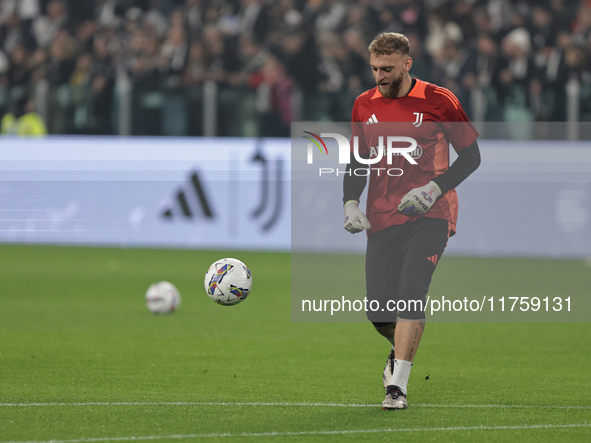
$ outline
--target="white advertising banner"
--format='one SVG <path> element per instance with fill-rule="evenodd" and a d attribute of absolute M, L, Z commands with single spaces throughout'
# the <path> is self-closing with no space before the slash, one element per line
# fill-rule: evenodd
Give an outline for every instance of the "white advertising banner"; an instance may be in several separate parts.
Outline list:
<path fill-rule="evenodd" d="M 449 241 L 447 253 L 452 254 L 488 256 L 507 256 L 583 258 L 591 257 L 591 141 L 498 141 L 484 140 L 479 142 L 481 147 L 482 165 L 457 189 L 459 201 L 458 234 Z"/>
<path fill-rule="evenodd" d="M 45 139 L 3 138 L 0 153 L 0 242 L 196 248 L 209 249 L 240 249 L 332 253 L 364 253 L 365 233 L 351 235 L 342 228 L 342 174 L 319 178 L 301 171 L 297 162 L 306 163 L 306 145 L 299 146 L 286 139 L 50 137 Z M 565 257 L 591 257 L 591 142 L 523 141 L 501 141 L 479 140 L 482 157 L 481 167 L 458 187 L 459 209 L 457 233 L 448 243 L 446 255 Z M 321 167 L 335 155 L 317 155 L 315 159 Z M 328 152 L 335 149 L 334 144 L 327 143 Z"/>
<path fill-rule="evenodd" d="M 41 243 L 234 249 L 290 250 L 290 140 L 178 138 L 152 138 L 50 137 L 45 139 L 3 139 L 0 151 L 0 241 Z"/>

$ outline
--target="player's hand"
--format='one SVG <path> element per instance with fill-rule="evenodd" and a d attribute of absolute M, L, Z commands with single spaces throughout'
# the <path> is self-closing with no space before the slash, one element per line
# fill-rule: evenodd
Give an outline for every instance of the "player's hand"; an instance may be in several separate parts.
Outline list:
<path fill-rule="evenodd" d="M 437 199 L 442 193 L 438 185 L 431 180 L 427 185 L 413 189 L 404 195 L 398 207 L 398 210 L 407 216 L 417 216 L 426 214 L 431 208 Z"/>
<path fill-rule="evenodd" d="M 344 208 L 344 227 L 348 232 L 353 233 L 357 233 L 362 231 L 365 229 L 370 229 L 371 227 L 370 223 L 366 216 L 362 211 L 358 209 L 358 202 L 354 200 L 350 200 L 345 203 Z"/>

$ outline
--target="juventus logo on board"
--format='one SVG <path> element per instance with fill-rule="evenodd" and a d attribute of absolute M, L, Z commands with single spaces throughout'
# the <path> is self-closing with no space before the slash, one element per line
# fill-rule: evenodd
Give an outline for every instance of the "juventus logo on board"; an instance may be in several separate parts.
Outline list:
<path fill-rule="evenodd" d="M 283 197 L 283 162 L 281 158 L 276 159 L 274 162 L 270 162 L 263 152 L 260 148 L 252 158 L 251 161 L 260 165 L 261 169 L 261 179 L 260 202 L 251 214 L 252 218 L 261 219 L 266 212 L 268 214 L 262 222 L 261 228 L 264 232 L 271 230 L 277 222 L 281 213 Z M 271 172 L 274 172 L 274 179 L 271 178 Z"/>
<path fill-rule="evenodd" d="M 412 114 L 416 116 L 416 119 L 414 123 L 412 124 L 416 127 L 422 126 L 421 125 L 423 121 L 423 113 L 415 112 Z"/>

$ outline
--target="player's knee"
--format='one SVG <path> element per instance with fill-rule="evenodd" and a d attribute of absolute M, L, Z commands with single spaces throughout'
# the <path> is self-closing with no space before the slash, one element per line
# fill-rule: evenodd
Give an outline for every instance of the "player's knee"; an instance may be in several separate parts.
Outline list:
<path fill-rule="evenodd" d="M 373 325 L 376 329 L 381 328 L 385 328 L 395 323 L 396 322 L 372 322 Z"/>
<path fill-rule="evenodd" d="M 367 309 L 366 315 L 368 319 L 374 326 L 374 327 L 379 328 L 384 327 L 396 322 L 397 316 L 395 311 L 393 312 L 379 310 L 375 311 Z"/>
<path fill-rule="evenodd" d="M 424 295 L 415 295 L 408 298 L 401 298 L 396 300 L 396 305 L 398 317 L 401 319 L 410 320 L 417 320 L 425 318 L 425 299 Z"/>

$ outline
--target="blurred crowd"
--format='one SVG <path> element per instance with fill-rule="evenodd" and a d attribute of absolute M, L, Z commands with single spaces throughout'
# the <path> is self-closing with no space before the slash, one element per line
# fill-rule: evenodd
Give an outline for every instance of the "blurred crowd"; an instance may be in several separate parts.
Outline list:
<path fill-rule="evenodd" d="M 44 92 L 47 124 L 50 133 L 117 134 L 118 87 L 125 78 L 132 89 L 133 134 L 201 135 L 203 130 L 204 85 L 215 85 L 218 135 L 288 136 L 290 121 L 348 121 L 355 96 L 375 85 L 368 64 L 367 44 L 381 31 L 405 32 L 411 41 L 412 75 L 449 88 L 460 98 L 469 116 L 490 121 L 566 121 L 566 82 L 577 79 L 583 96 L 591 86 L 591 0 L 123 0 L 0 0 L 0 110 L 2 114 L 26 111 L 13 108 L 27 96 L 37 97 Z M 590 100 L 581 100 L 580 118 L 590 118 Z"/>

